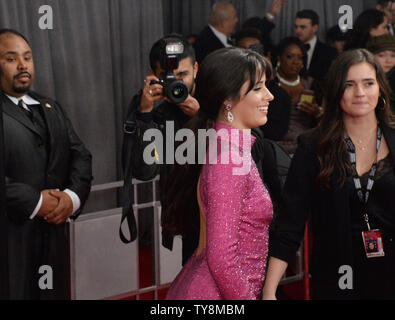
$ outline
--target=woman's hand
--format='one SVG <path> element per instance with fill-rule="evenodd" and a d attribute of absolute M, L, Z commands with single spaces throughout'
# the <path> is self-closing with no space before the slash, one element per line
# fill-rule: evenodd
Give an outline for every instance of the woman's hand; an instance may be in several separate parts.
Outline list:
<path fill-rule="evenodd" d="M 319 106 L 315 103 L 310 103 L 306 101 L 301 101 L 300 103 L 299 101 L 297 108 L 303 112 L 304 112 L 314 117 L 314 118 L 318 118 L 322 115 L 323 111 L 323 108 Z"/>
<path fill-rule="evenodd" d="M 276 296 L 274 295 L 276 294 L 267 294 L 264 292 L 263 291 L 262 300 L 277 300 Z"/>

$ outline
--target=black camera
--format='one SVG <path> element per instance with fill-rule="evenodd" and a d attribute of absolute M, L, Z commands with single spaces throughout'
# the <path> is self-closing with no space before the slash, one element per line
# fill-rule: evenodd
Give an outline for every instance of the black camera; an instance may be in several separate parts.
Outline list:
<path fill-rule="evenodd" d="M 171 100 L 174 104 L 178 104 L 183 102 L 187 98 L 189 93 L 188 88 L 182 79 L 177 79 L 173 71 L 177 69 L 179 65 L 179 56 L 184 52 L 184 47 L 182 43 L 178 41 L 170 42 L 166 45 L 166 54 L 163 59 L 163 61 L 160 61 L 161 67 L 165 70 L 160 76 L 158 81 L 151 80 L 150 84 L 159 84 L 163 86 L 164 91 L 164 95 Z"/>

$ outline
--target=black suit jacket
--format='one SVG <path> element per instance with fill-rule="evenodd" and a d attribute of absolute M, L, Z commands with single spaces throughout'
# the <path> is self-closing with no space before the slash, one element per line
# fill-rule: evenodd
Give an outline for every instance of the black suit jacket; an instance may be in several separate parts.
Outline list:
<path fill-rule="evenodd" d="M 316 45 L 313 53 L 311 62 L 308 70 L 308 74 L 318 81 L 323 81 L 333 61 L 337 56 L 337 50 L 323 43 L 317 39 Z"/>
<path fill-rule="evenodd" d="M 207 55 L 214 51 L 225 47 L 221 41 L 214 34 L 209 26 L 206 26 L 199 35 L 195 42 L 194 46 L 196 57 L 197 62 L 200 64 Z"/>
<path fill-rule="evenodd" d="M 17 106 L 1 92 L 0 96 L 3 106 L 5 152 L 6 195 L 6 212 L 9 219 L 9 248 L 11 292 L 11 298 L 32 299 L 46 297 L 65 298 L 68 293 L 67 287 L 68 275 L 67 271 L 69 264 L 67 248 L 68 249 L 67 224 L 57 226 L 48 224 L 40 218 L 29 219 L 40 198 L 40 192 L 45 189 L 58 189 L 63 190 L 67 188 L 75 192 L 80 198 L 82 207 L 88 197 L 92 180 L 91 155 L 74 131 L 71 123 L 57 102 L 29 91 L 30 96 L 40 102 L 40 106 L 33 106 L 41 109 L 43 118 L 47 127 L 47 137 L 43 137 L 23 110 Z M 45 291 L 38 288 L 38 268 L 44 264 L 50 265 L 54 271 L 54 289 Z M 47 149 L 44 142 L 46 138 L 48 142 Z"/>
<path fill-rule="evenodd" d="M 4 153 L 3 124 L 2 107 L 2 103 L 0 99 L 0 261 L 2 261 L 0 264 L 0 300 L 4 300 L 9 299 L 8 280 L 8 234 L 7 229 L 8 221 L 6 217 L 5 210 L 5 186 L 4 163 Z"/>
<path fill-rule="evenodd" d="M 315 130 L 299 136 L 298 141 L 298 148 L 292 160 L 283 192 L 283 201 L 278 216 L 273 221 L 269 244 L 269 255 L 291 263 L 295 259 L 296 253 L 303 239 L 305 224 L 310 218 L 310 231 L 312 232 L 313 244 L 311 260 L 312 288 L 312 297 L 318 299 L 346 299 L 353 298 L 353 290 L 340 290 L 339 285 L 339 267 L 343 265 L 353 266 L 353 255 L 350 198 L 356 192 L 351 175 L 342 188 L 336 184 L 338 173 L 334 172 L 331 182 L 331 187 L 328 191 L 317 187 L 315 181 L 319 168 L 316 150 L 318 139 Z M 378 205 L 387 212 L 393 212 L 395 205 L 394 199 L 395 185 L 390 179 L 386 179 L 380 187 L 378 182 L 373 185 L 368 204 L 368 211 L 373 212 Z M 389 147 L 392 159 L 395 163 L 395 129 L 382 125 L 383 134 Z M 372 228 L 376 227 L 371 220 Z M 390 230 L 384 231 L 395 232 Z"/>

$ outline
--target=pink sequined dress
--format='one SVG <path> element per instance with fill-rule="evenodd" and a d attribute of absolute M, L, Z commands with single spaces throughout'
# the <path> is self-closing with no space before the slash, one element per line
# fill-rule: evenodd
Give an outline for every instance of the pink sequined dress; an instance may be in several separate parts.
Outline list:
<path fill-rule="evenodd" d="M 231 146 L 228 152 L 221 152 L 219 139 L 225 140 L 218 137 L 216 164 L 208 160 L 208 153 L 200 175 L 199 191 L 201 208 L 206 218 L 206 246 L 199 255 L 193 254 L 173 282 L 168 292 L 166 299 L 173 300 L 232 300 L 246 299 L 253 300 L 258 298 L 263 285 L 268 251 L 268 231 L 273 213 L 272 203 L 267 190 L 263 184 L 256 166 L 251 156 L 251 146 L 256 139 L 248 133 L 252 140 L 248 148 L 243 147 L 243 132 L 223 124 L 215 124 L 213 129 L 228 132 L 231 138 L 231 131 L 240 133 L 239 143 L 233 144 L 237 139 L 230 138 L 225 142 Z M 235 169 L 242 167 L 245 163 L 250 164 L 248 173 L 240 175 L 235 173 Z M 237 155 L 241 156 L 243 160 L 236 165 Z M 223 163 L 225 158 L 229 158 L 229 164 Z"/>

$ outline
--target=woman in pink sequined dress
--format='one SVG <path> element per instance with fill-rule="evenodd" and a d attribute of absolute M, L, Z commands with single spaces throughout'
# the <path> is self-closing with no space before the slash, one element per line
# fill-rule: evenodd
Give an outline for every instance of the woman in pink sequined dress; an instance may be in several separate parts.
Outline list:
<path fill-rule="evenodd" d="M 269 194 L 262 181 L 251 155 L 251 148 L 255 140 L 251 133 L 251 128 L 259 127 L 267 122 L 268 103 L 274 98 L 264 84 L 271 75 L 271 66 L 264 58 L 252 51 L 233 48 L 227 48 L 215 52 L 206 57 L 198 73 L 195 95 L 200 105 L 200 110 L 189 126 L 195 133 L 195 138 L 199 129 L 213 129 L 217 133 L 216 137 L 208 139 L 204 164 L 195 164 L 177 165 L 170 178 L 166 196 L 169 211 L 172 218 L 164 222 L 167 228 L 172 228 L 175 234 L 185 235 L 193 228 L 192 221 L 197 221 L 193 217 L 200 217 L 200 231 L 199 244 L 195 252 L 185 265 L 172 284 L 167 295 L 166 299 L 207 299 L 211 300 L 258 299 L 264 280 L 268 247 L 268 231 L 272 218 L 273 208 Z M 196 142 L 196 153 L 199 150 Z"/>

